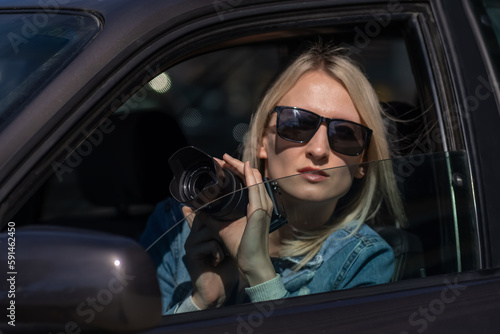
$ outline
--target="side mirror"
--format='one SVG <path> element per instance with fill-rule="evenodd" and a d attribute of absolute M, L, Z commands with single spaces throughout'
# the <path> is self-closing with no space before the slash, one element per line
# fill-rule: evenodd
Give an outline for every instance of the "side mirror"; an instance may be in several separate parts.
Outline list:
<path fill-rule="evenodd" d="M 78 333 L 82 331 L 103 330 L 118 332 L 143 330 L 156 326 L 161 320 L 161 297 L 154 267 L 146 252 L 136 241 L 127 238 L 80 229 L 69 229 L 57 227 L 27 227 L 0 234 L 0 267 L 6 275 L 0 282 L 0 309 L 7 310 L 7 317 L 3 316 L 0 322 L 0 329 L 9 332 L 15 330 L 27 332 Z"/>

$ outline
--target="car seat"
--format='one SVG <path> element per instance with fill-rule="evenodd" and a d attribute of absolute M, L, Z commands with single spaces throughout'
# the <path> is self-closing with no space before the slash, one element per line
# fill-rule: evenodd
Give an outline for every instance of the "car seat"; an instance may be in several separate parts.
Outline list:
<path fill-rule="evenodd" d="M 102 142 L 94 147 L 92 153 L 83 159 L 76 172 L 79 188 L 86 199 L 98 207 L 114 207 L 114 215 L 89 214 L 71 218 L 73 226 L 103 230 L 136 238 L 139 237 L 155 204 L 169 196 L 169 186 L 172 176 L 168 163 L 169 157 L 178 149 L 187 145 L 187 141 L 176 121 L 166 113 L 159 110 L 140 110 L 127 114 L 113 114 L 108 118 L 115 127 L 109 133 L 104 135 Z"/>

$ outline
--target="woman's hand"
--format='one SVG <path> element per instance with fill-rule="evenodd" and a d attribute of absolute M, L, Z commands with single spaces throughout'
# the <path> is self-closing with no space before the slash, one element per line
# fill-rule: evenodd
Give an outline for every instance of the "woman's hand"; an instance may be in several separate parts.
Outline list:
<path fill-rule="evenodd" d="M 239 273 L 235 260 L 226 255 L 222 247 L 220 238 L 210 229 L 204 224 L 211 218 L 203 213 L 199 213 L 195 216 L 189 207 L 183 207 L 183 212 L 190 227 L 191 231 L 185 243 L 186 257 L 186 265 L 190 275 L 193 286 L 193 292 L 192 296 L 194 304 L 201 309 L 222 306 L 230 296 L 238 282 Z"/>
<path fill-rule="evenodd" d="M 184 207 L 183 212 L 191 228 L 191 232 L 185 243 L 186 255 L 186 264 L 193 283 L 193 302 L 201 309 L 221 306 L 226 302 L 238 283 L 241 273 L 251 287 L 274 278 L 276 274 L 269 256 L 269 227 L 273 205 L 262 182 L 262 177 L 259 171 L 250 167 L 250 163 L 244 163 L 225 154 L 224 160 L 216 159 L 222 167 L 230 170 L 242 178 L 248 187 L 249 201 L 247 209 L 247 216 L 232 222 L 221 222 L 202 212 L 198 212 L 195 216 L 190 208 Z"/>
<path fill-rule="evenodd" d="M 249 162 L 244 163 L 226 154 L 223 160 L 216 160 L 224 167 L 243 178 L 248 188 L 249 202 L 247 209 L 247 216 L 234 222 L 217 226 L 212 226 L 211 223 L 206 224 L 212 229 L 219 230 L 218 235 L 226 247 L 228 252 L 237 262 L 238 267 L 247 280 L 250 286 L 254 286 L 274 278 L 276 274 L 269 256 L 269 228 L 273 206 L 272 202 L 268 195 L 265 187 L 262 182 L 262 176 L 258 170 L 251 168 Z"/>

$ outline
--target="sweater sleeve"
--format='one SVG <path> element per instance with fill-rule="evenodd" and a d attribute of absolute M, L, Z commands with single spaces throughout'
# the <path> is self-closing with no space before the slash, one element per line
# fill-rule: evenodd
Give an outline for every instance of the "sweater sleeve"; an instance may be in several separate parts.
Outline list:
<path fill-rule="evenodd" d="M 256 302 L 286 298 L 289 294 L 285 288 L 280 275 L 278 273 L 275 278 L 252 287 L 244 288 L 251 302 Z"/>
<path fill-rule="evenodd" d="M 173 313 L 178 314 L 176 313 L 190 312 L 202 310 L 195 304 L 194 303 L 192 299 L 192 296 L 190 295 L 191 296 L 187 297 L 184 301 L 180 303 L 174 308 Z"/>

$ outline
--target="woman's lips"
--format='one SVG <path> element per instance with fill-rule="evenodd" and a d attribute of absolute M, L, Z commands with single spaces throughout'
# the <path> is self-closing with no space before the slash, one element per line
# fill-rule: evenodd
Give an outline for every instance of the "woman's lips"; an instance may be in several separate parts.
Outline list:
<path fill-rule="evenodd" d="M 330 176 L 322 170 L 310 167 L 306 167 L 298 170 L 302 177 L 307 180 L 311 182 L 320 182 L 328 178 Z"/>

